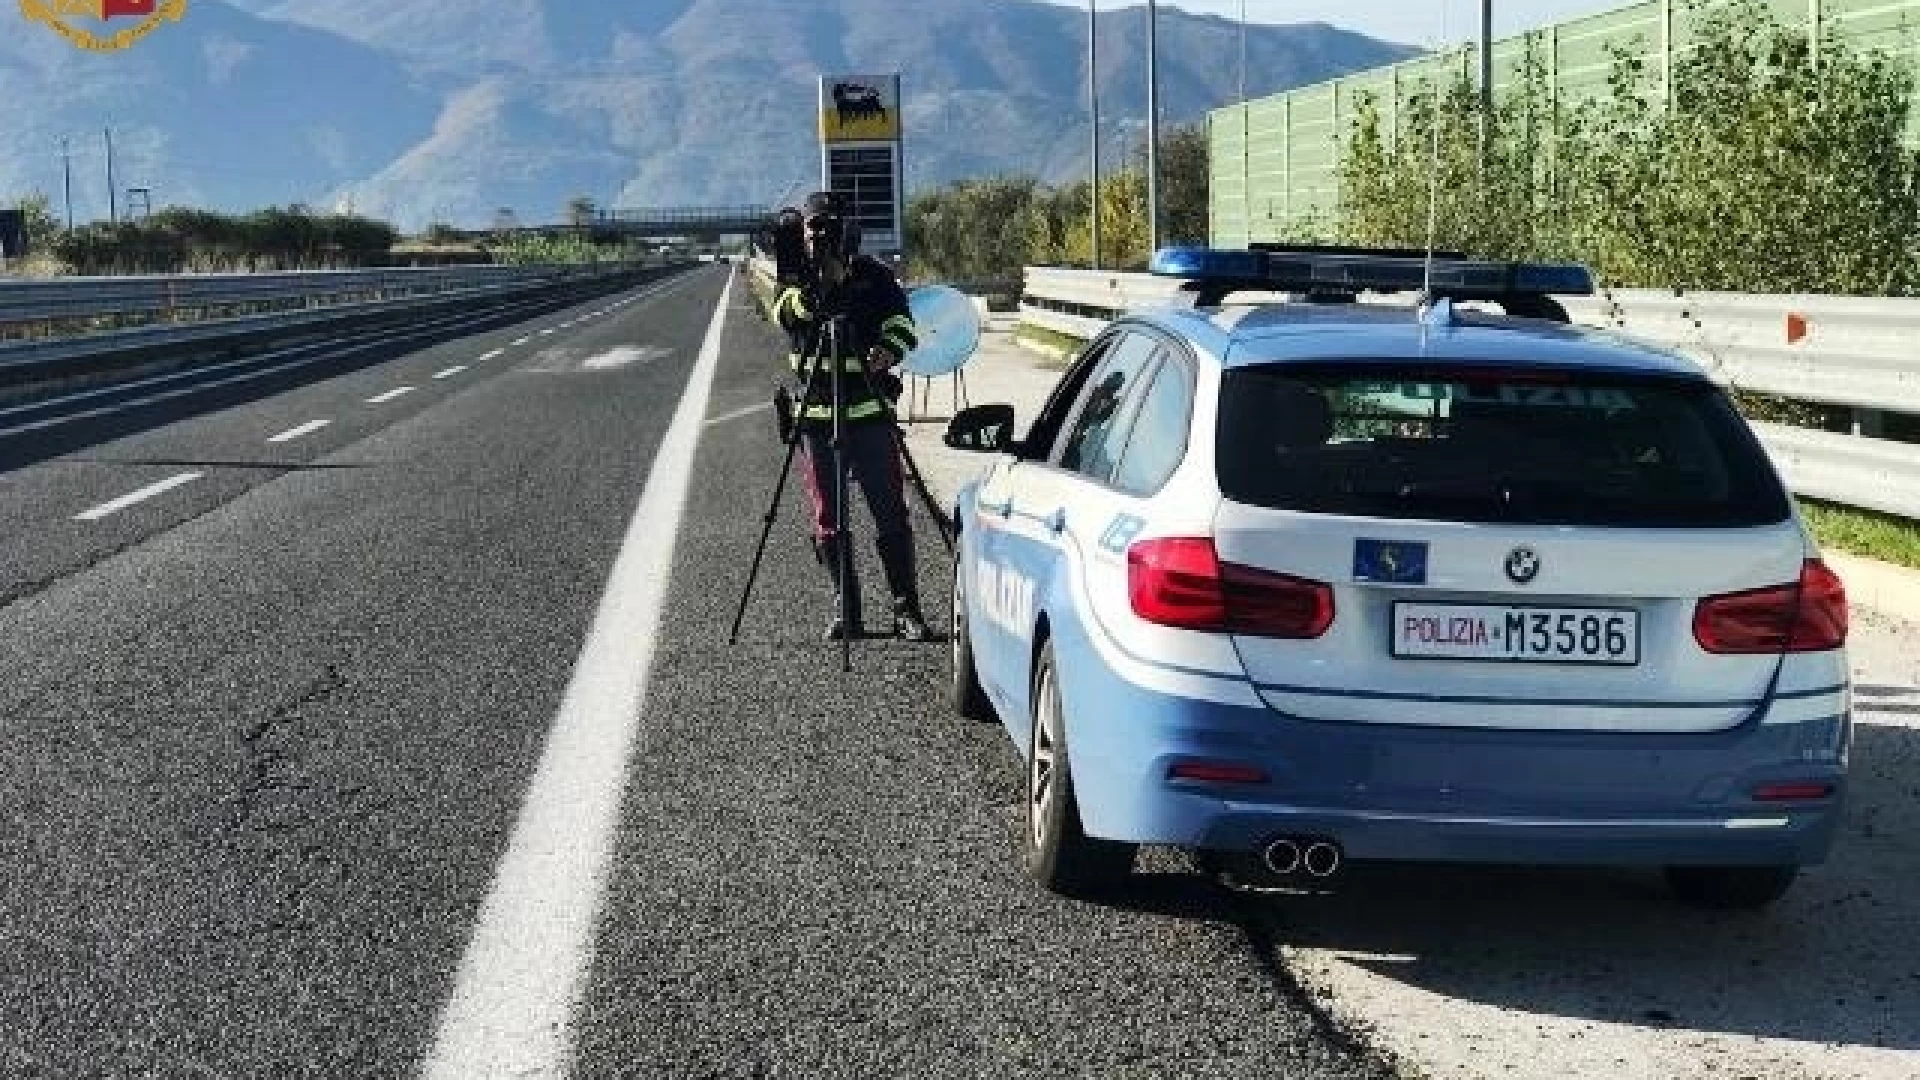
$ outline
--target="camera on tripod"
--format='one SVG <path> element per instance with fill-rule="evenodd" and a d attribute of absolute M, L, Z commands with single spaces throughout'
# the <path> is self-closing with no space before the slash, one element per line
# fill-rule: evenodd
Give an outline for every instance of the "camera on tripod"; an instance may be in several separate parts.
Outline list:
<path fill-rule="evenodd" d="M 782 286 L 801 289 L 813 313 L 830 317 L 839 291 L 861 250 L 862 231 L 857 221 L 853 220 L 836 197 L 810 199 L 804 208 L 786 207 L 777 216 L 773 235 L 777 277 Z"/>

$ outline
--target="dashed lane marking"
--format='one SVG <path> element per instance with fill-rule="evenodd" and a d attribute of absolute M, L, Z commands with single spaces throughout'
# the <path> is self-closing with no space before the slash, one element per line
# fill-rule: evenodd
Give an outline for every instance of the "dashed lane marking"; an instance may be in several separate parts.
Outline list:
<path fill-rule="evenodd" d="M 710 419 L 706 422 L 706 426 L 711 427 L 720 425 L 759 413 L 769 411 L 772 407 L 772 403 L 761 403 L 732 411 Z"/>
<path fill-rule="evenodd" d="M 414 388 L 410 386 L 403 386 L 366 400 L 366 404 L 373 405 L 381 405 L 389 403 L 412 392 Z"/>
<path fill-rule="evenodd" d="M 433 378 L 437 381 L 451 378 L 464 372 L 470 369 L 464 365 L 456 365 L 435 374 Z"/>
<path fill-rule="evenodd" d="M 281 444 L 291 442 L 323 429 L 330 425 L 332 421 L 323 419 L 312 421 L 276 435 L 267 441 L 271 444 Z"/>
<path fill-rule="evenodd" d="M 189 371 L 108 386 L 68 396 L 0 409 L 0 437 L 13 437 L 53 429 L 205 393 L 217 389 L 258 380 L 390 346 L 429 333 L 450 333 L 486 320 L 480 319 L 438 321 L 425 328 L 396 335 L 384 335 L 342 348 L 297 347 Z M 124 401 L 12 425 L 3 424 L 8 416 L 47 410 L 147 386 L 155 386 L 185 381 L 189 384 Z M 680 289 L 694 279 L 683 274 L 629 298 L 628 303 L 651 299 Z M 282 357 L 295 356 L 300 358 L 212 380 L 205 376 Z M 531 334 L 514 344 L 524 344 L 532 340 Z"/>
<path fill-rule="evenodd" d="M 204 474 L 198 472 L 182 473 L 76 515 L 77 521 L 97 522 L 143 502 L 200 479 Z"/>

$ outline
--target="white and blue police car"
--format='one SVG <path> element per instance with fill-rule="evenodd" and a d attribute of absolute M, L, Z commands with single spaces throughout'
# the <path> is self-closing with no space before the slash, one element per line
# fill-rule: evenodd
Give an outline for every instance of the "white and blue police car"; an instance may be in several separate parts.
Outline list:
<path fill-rule="evenodd" d="M 1237 861 L 1266 878 L 1331 879 L 1348 859 L 1660 866 L 1682 901 L 1722 909 L 1766 906 L 1829 852 L 1840 812 L 1851 733 L 1846 601 L 1761 445 L 1722 392 L 1689 360 L 1617 335 L 1571 327 L 1554 296 L 1593 293 L 1586 269 L 1322 249 L 1170 250 L 1155 256 L 1154 272 L 1183 279 L 1187 304 L 1120 317 L 1079 354 L 1020 441 L 1007 405 L 967 409 L 949 427 L 948 444 L 993 455 L 991 466 L 957 496 L 952 682 L 961 715 L 1002 722 L 1027 763 L 1027 868 L 1044 887 L 1074 896 L 1123 884 L 1138 844 L 1174 845 Z M 1418 307 L 1355 302 L 1365 294 L 1423 291 Z M 1285 302 L 1228 303 L 1246 292 L 1284 293 Z"/>

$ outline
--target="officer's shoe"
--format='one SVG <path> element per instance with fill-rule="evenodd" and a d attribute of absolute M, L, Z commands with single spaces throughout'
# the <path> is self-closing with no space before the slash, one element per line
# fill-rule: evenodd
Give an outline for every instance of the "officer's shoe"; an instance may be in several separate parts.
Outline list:
<path fill-rule="evenodd" d="M 906 641 L 923 642 L 931 638 L 930 630 L 917 604 L 907 598 L 896 598 L 894 604 L 895 634 Z"/>
<path fill-rule="evenodd" d="M 860 640 L 864 635 L 864 628 L 859 618 L 855 617 L 851 622 L 851 629 L 849 633 L 849 619 L 843 614 L 837 614 L 830 623 L 824 639 L 833 643 L 845 639 Z"/>

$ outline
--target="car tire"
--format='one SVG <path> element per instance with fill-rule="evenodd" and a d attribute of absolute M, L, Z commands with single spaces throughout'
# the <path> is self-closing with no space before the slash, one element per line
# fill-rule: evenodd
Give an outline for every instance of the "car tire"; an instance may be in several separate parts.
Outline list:
<path fill-rule="evenodd" d="M 1090 837 L 1083 831 L 1066 743 L 1064 711 L 1057 678 L 1052 643 L 1044 644 L 1033 678 L 1034 717 L 1027 761 L 1027 818 L 1024 843 L 1026 868 L 1035 881 L 1050 892 L 1073 897 L 1094 896 L 1118 886 L 1131 872 L 1137 845 Z"/>
<path fill-rule="evenodd" d="M 1798 866 L 1676 866 L 1665 869 L 1669 888 L 1684 905 L 1703 909 L 1723 911 L 1758 910 L 1774 903 L 1786 893 L 1798 876 Z"/>
<path fill-rule="evenodd" d="M 950 699 L 954 713 L 960 718 L 981 723 L 991 722 L 996 719 L 995 711 L 980 681 L 970 637 L 969 622 L 966 611 L 964 561 L 956 554 L 951 597 L 951 642 Z"/>

